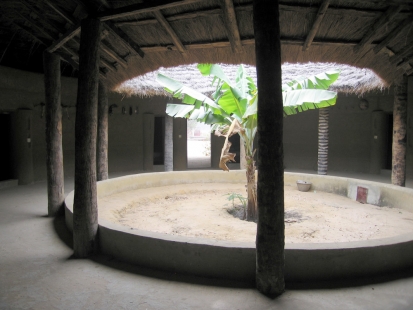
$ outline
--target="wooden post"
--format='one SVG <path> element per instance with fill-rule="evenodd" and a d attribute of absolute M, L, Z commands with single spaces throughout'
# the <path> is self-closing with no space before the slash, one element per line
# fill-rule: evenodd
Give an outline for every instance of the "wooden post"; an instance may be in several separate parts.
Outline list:
<path fill-rule="evenodd" d="M 165 171 L 173 171 L 173 117 L 171 117 L 167 115 L 166 117 L 165 115 L 165 139 L 164 144 L 165 142 L 164 149 L 164 163 Z"/>
<path fill-rule="evenodd" d="M 405 74 L 401 81 L 395 85 L 394 96 L 393 121 L 393 133 L 392 156 L 392 184 L 404 187 L 406 178 L 406 145 L 407 137 L 406 133 L 407 127 L 406 128 L 407 116 L 407 77 Z"/>
<path fill-rule="evenodd" d="M 81 33 L 79 55 L 79 66 L 78 89 L 75 130 L 75 187 L 73 215 L 74 256 L 80 258 L 87 257 L 95 252 L 97 246 L 96 239 L 98 224 L 98 216 L 96 190 L 96 147 L 97 125 L 98 86 L 99 80 L 99 55 L 98 51 L 100 40 L 100 31 L 101 23 L 98 19 L 92 18 L 87 18 L 81 21 Z"/>
<path fill-rule="evenodd" d="M 318 136 L 318 175 L 327 175 L 328 165 L 328 156 L 329 134 L 329 108 L 323 108 L 319 110 Z"/>
<path fill-rule="evenodd" d="M 48 211 L 48 216 L 55 216 L 61 211 L 64 203 L 64 175 L 63 160 L 62 137 L 62 119 L 61 96 L 61 83 L 60 56 L 45 51 L 43 55 L 44 77 L 45 88 L 46 132 L 46 140 L 47 156 L 46 160 L 47 172 Z"/>
<path fill-rule="evenodd" d="M 285 288 L 284 275 L 284 182 L 283 153 L 283 109 L 281 69 L 281 51 L 278 1 L 268 0 L 253 0 L 253 13 L 257 78 L 257 84 L 259 92 L 258 113 L 258 186 L 257 190 L 258 200 L 258 217 L 256 243 L 256 286 L 260 292 L 272 298 L 282 294 Z"/>
<path fill-rule="evenodd" d="M 99 82 L 98 93 L 98 110 L 97 149 L 97 181 L 105 180 L 108 179 L 108 104 L 107 89 L 105 85 L 101 82 Z"/>

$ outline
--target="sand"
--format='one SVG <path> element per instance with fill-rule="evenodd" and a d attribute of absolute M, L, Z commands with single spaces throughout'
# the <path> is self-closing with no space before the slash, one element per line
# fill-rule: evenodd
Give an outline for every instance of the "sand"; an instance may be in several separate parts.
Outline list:
<path fill-rule="evenodd" d="M 227 199 L 229 193 L 237 193 L 246 196 L 245 184 L 206 183 L 208 184 L 189 184 L 143 189 L 120 193 L 99 199 L 99 217 L 118 223 L 132 229 L 137 229 L 175 235 L 232 241 L 255 242 L 256 224 L 236 218 L 227 211 L 233 207 L 232 202 Z M 413 213 L 399 208 L 381 207 L 357 202 L 345 197 L 319 191 L 299 192 L 296 187 L 285 186 L 285 221 L 286 243 L 310 243 L 343 242 L 376 239 L 394 236 L 407 233 L 413 233 Z M 237 199 L 234 204 L 241 206 Z"/>

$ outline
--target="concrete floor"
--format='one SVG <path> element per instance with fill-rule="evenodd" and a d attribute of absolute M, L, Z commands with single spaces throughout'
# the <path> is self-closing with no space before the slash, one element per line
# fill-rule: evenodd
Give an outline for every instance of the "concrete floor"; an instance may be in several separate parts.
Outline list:
<path fill-rule="evenodd" d="M 367 279 L 342 283 L 321 283 L 302 286 L 290 285 L 282 296 L 274 300 L 269 299 L 255 290 L 236 283 L 225 283 L 145 269 L 119 262 L 102 255 L 98 255 L 90 259 L 72 259 L 71 237 L 64 225 L 63 218 L 46 218 L 47 207 L 46 182 L 40 182 L 30 185 L 0 189 L 0 309 L 295 309 L 413 309 L 413 270 L 374 279 Z M 73 180 L 66 180 L 66 193 L 73 189 Z"/>

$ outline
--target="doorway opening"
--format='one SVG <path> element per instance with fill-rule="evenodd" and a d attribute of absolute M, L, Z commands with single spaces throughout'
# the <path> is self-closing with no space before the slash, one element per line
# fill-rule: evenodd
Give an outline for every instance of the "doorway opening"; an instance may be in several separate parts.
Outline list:
<path fill-rule="evenodd" d="M 11 115 L 2 113 L 0 115 L 0 143 L 1 147 L 0 158 L 0 181 L 12 179 L 12 159 L 11 152 L 12 154 L 11 131 Z"/>
<path fill-rule="evenodd" d="M 211 130 L 210 126 L 205 124 L 199 123 L 194 120 L 188 120 L 187 125 L 187 149 L 188 169 L 204 169 L 211 168 Z"/>

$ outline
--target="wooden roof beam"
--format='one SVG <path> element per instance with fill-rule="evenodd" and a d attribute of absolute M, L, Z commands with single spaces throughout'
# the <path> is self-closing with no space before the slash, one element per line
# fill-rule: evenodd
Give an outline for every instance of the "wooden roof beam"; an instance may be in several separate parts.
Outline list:
<path fill-rule="evenodd" d="M 43 35 L 48 39 L 53 40 L 53 35 L 45 29 L 41 27 L 36 23 L 27 17 L 18 12 L 16 12 L 16 14 L 29 24 L 31 25 L 31 27 L 35 29 Z"/>
<path fill-rule="evenodd" d="M 71 16 L 65 12 L 55 4 L 53 3 L 48 0 L 42 0 L 50 7 L 59 15 L 66 20 L 69 24 L 74 25 L 77 23 L 76 19 Z"/>
<path fill-rule="evenodd" d="M 107 10 L 103 12 L 98 13 L 98 17 L 103 21 L 111 20 L 113 19 L 131 16 L 140 13 L 149 13 L 158 10 L 175 7 L 198 2 L 203 0 L 153 0 L 151 1 L 146 1 L 143 3 L 139 3 L 119 8 L 115 9 Z"/>
<path fill-rule="evenodd" d="M 321 4 L 317 14 L 316 20 L 315 20 L 309 33 L 308 34 L 303 46 L 303 51 L 305 51 L 309 48 L 312 43 L 315 36 L 318 31 L 319 28 L 326 12 L 330 3 L 330 0 L 324 0 Z"/>
<path fill-rule="evenodd" d="M 69 29 L 68 29 L 66 33 L 62 35 L 59 39 L 55 40 L 51 46 L 47 48 L 47 51 L 51 53 L 62 47 L 65 43 L 69 41 L 73 38 L 80 33 L 80 23 L 77 23 Z"/>
<path fill-rule="evenodd" d="M 127 68 L 127 61 L 124 59 L 114 51 L 102 41 L 100 47 L 103 52 L 112 59 L 114 60 L 125 68 Z M 47 4 L 53 8 L 60 16 L 64 17 L 64 19 L 72 25 L 76 25 L 78 24 L 78 20 L 70 15 L 66 13 L 61 9 L 55 5 L 53 4 L 48 0 L 44 0 Z M 79 43 L 78 40 L 77 41 L 75 37 L 72 38 Z M 106 30 L 107 35 L 110 32 Z"/>
<path fill-rule="evenodd" d="M 185 47 L 176 33 L 162 14 L 160 10 L 154 10 L 153 13 L 159 23 L 166 30 L 170 36 L 174 44 L 180 53 L 184 54 L 186 53 L 186 49 Z"/>
<path fill-rule="evenodd" d="M 393 56 L 389 58 L 390 63 L 392 64 L 396 64 L 401 61 L 402 61 L 404 57 L 409 56 L 413 51 L 413 44 L 411 41 L 410 44 L 407 45 L 399 51 Z"/>
<path fill-rule="evenodd" d="M 357 53 L 361 50 L 366 46 L 372 42 L 376 34 L 383 30 L 394 17 L 402 10 L 403 6 L 401 5 L 399 6 L 393 6 L 388 9 L 376 22 L 367 32 L 360 42 L 354 47 L 354 52 Z"/>
<path fill-rule="evenodd" d="M 224 20 L 228 35 L 231 46 L 232 52 L 239 53 L 243 51 L 239 30 L 237 22 L 236 15 L 234 7 L 232 0 L 221 0 L 221 4 L 224 15 Z"/>
<path fill-rule="evenodd" d="M 393 40 L 409 25 L 413 22 L 413 14 L 411 15 L 410 15 L 401 22 L 394 30 L 389 33 L 385 39 L 376 46 L 373 50 L 376 54 L 382 50 L 384 48 Z"/>
<path fill-rule="evenodd" d="M 129 38 L 129 36 L 120 29 L 119 29 L 110 21 L 105 22 L 107 23 L 103 23 L 103 25 L 120 43 L 127 49 L 132 51 L 136 53 L 141 57 L 143 58 L 144 57 L 144 53 L 141 49 L 139 45 Z"/>

